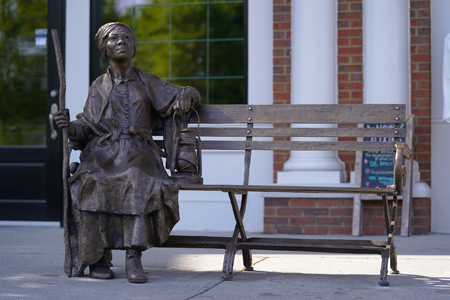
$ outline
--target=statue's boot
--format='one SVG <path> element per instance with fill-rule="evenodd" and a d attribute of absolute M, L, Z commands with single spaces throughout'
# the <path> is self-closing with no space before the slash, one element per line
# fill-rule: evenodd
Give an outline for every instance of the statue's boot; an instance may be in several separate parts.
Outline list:
<path fill-rule="evenodd" d="M 128 281 L 132 283 L 143 283 L 147 282 L 148 278 L 145 273 L 142 266 L 141 259 L 142 254 L 141 252 L 134 249 L 127 249 L 126 252 L 126 264 L 125 264 Z"/>
<path fill-rule="evenodd" d="M 90 271 L 90 275 L 92 278 L 103 279 L 113 279 L 115 276 L 114 272 L 111 270 L 108 264 L 107 260 L 104 255 L 98 262 L 94 264 L 89 266 Z"/>

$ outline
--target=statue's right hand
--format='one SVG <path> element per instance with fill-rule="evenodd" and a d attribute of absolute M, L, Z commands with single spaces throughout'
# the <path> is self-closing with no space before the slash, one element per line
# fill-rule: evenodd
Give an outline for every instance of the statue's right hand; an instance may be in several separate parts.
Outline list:
<path fill-rule="evenodd" d="M 54 119 L 55 123 L 60 129 L 66 127 L 68 127 L 70 123 L 70 114 L 68 109 L 64 109 L 63 111 L 59 111 L 54 114 Z"/>

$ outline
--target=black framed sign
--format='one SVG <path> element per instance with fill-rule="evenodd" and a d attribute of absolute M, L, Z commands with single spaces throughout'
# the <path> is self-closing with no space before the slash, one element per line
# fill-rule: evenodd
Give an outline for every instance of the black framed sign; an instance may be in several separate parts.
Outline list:
<path fill-rule="evenodd" d="M 356 153 L 355 170 L 355 185 L 359 187 L 384 188 L 393 183 L 393 156 L 395 155 L 393 151 L 359 151 Z M 407 176 L 405 184 L 405 188 L 400 198 L 402 201 L 402 213 L 401 236 L 408 236 L 411 234 L 412 190 L 412 167 L 413 159 L 404 162 Z M 371 195 L 359 194 L 355 194 L 353 200 L 353 208 L 352 235 L 357 236 L 362 235 L 363 200 L 379 200 L 379 197 L 374 197 Z M 402 125 L 400 128 L 406 128 L 406 140 L 402 138 L 400 141 L 405 141 L 411 150 L 414 151 L 413 139 L 414 127 L 414 115 L 407 116 L 406 127 Z M 394 124 L 359 124 L 358 127 L 373 128 L 395 128 Z M 365 141 L 394 141 L 394 138 L 381 137 L 364 138 Z"/>
<path fill-rule="evenodd" d="M 390 151 L 364 151 L 362 155 L 362 164 L 361 185 L 362 187 L 379 188 L 383 188 L 393 184 L 393 157 L 394 153 Z M 364 128 L 394 128 L 395 124 L 365 124 Z M 364 141 L 394 141 L 394 137 L 388 138 L 379 137 L 364 138 Z M 399 128 L 404 128 L 404 124 Z M 404 139 L 399 140 L 404 142 Z"/>

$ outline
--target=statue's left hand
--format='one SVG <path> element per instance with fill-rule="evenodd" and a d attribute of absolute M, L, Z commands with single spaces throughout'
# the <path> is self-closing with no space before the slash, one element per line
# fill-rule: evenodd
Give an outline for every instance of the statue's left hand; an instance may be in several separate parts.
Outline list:
<path fill-rule="evenodd" d="M 200 101 L 200 95 L 196 89 L 190 87 L 186 87 L 183 92 L 180 93 L 174 104 L 172 108 L 175 113 L 186 113 L 191 109 L 198 105 Z"/>
<path fill-rule="evenodd" d="M 180 97 L 182 98 L 177 99 L 173 107 L 174 111 L 178 113 L 184 113 L 188 112 L 191 108 L 191 105 L 192 101 L 190 98 Z"/>

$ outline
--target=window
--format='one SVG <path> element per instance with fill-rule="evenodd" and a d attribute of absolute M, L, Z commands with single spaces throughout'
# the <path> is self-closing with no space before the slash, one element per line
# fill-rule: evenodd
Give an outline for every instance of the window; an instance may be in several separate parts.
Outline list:
<path fill-rule="evenodd" d="M 0 9 L 0 18 L 2 26 L 0 30 L 0 60 L 1 64 L 0 73 L 0 146 L 12 146 L 45 145 L 46 123 L 45 111 L 46 107 L 47 75 L 47 0 L 30 1 L 26 0 L 2 2 Z"/>
<path fill-rule="evenodd" d="M 108 22 L 118 21 L 126 23 L 133 28 L 138 41 L 137 52 L 133 65 L 145 71 L 153 73 L 168 81 L 181 85 L 188 85 L 198 88 L 202 96 L 202 104 L 230 104 L 247 102 L 246 87 L 246 71 L 245 8 L 246 4 L 244 0 L 107 0 L 100 0 L 100 19 L 99 26 Z M 100 71 L 104 72 L 107 64 L 103 60 Z"/>

